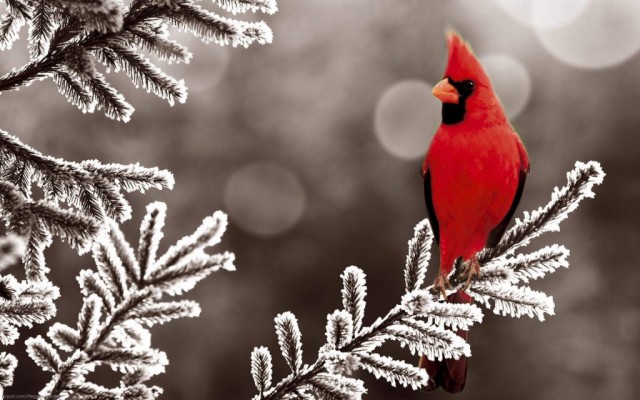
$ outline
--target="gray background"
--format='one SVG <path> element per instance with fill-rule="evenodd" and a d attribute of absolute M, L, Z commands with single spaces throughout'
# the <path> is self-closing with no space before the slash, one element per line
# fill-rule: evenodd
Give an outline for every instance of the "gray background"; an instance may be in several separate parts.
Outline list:
<path fill-rule="evenodd" d="M 195 229 L 203 217 L 219 209 L 231 212 L 231 225 L 219 248 L 236 252 L 238 272 L 214 274 L 188 295 L 203 305 L 203 316 L 153 328 L 153 345 L 167 351 L 170 362 L 166 373 L 153 380 L 165 389 L 165 399 L 247 399 L 255 394 L 248 367 L 252 347 L 266 344 L 274 353 L 276 380 L 286 375 L 285 364 L 278 354 L 272 318 L 289 309 L 299 317 L 307 363 L 313 361 L 324 338 L 325 316 L 339 305 L 340 273 L 347 265 L 359 265 L 368 275 L 367 324 L 396 304 L 403 291 L 402 271 L 406 248 L 413 226 L 425 216 L 419 172 L 421 158 L 396 158 L 381 145 L 375 134 L 376 104 L 388 88 L 401 81 L 416 80 L 432 84 L 441 78 L 446 59 L 444 29 L 451 25 L 470 41 L 478 55 L 505 54 L 519 61 L 528 71 L 532 89 L 525 108 L 513 121 L 529 151 L 532 167 L 520 211 L 545 205 L 554 186 L 561 185 L 576 160 L 600 160 L 608 175 L 595 200 L 588 200 L 562 226 L 562 232 L 544 235 L 530 249 L 557 242 L 571 248 L 570 268 L 532 286 L 555 296 L 557 314 L 541 324 L 538 320 L 501 318 L 488 313 L 483 324 L 472 329 L 470 341 L 473 350 L 467 386 L 460 399 L 636 399 L 640 394 L 638 360 L 640 318 L 639 263 L 640 186 L 637 181 L 640 87 L 638 55 L 606 68 L 581 68 L 563 62 L 549 52 L 535 30 L 517 20 L 494 1 L 300 0 L 279 2 L 280 13 L 263 17 L 274 30 L 274 44 L 247 49 L 206 46 L 181 33 L 196 56 L 190 65 L 169 65 L 165 70 L 185 79 L 191 91 L 187 103 L 170 108 L 164 101 L 135 88 L 121 76 L 109 77 L 137 109 L 130 124 L 115 123 L 98 113 L 83 115 L 58 95 L 51 80 L 0 96 L 0 125 L 8 131 L 46 154 L 77 161 L 96 158 L 104 162 L 139 163 L 172 170 L 177 182 L 175 190 L 130 195 L 135 216 L 122 227 L 134 244 L 146 203 L 160 199 L 169 205 L 164 248 Z M 574 40 L 594 46 L 586 61 L 605 59 L 620 48 L 640 41 L 629 21 L 640 21 L 632 1 L 618 0 L 596 18 Z M 58 241 L 46 254 L 53 282 L 63 291 L 56 320 L 74 324 L 81 304 L 75 277 L 80 269 L 94 266 L 89 256 L 79 257 Z M 15 384 L 7 393 L 22 394 L 36 393 L 50 377 L 28 360 L 21 343 L 10 350 L 20 358 Z M 428 395 L 395 388 L 364 375 L 370 399 L 446 398 L 441 391 Z M 254 162 L 271 162 L 288 172 L 255 176 L 235 188 L 228 182 L 237 171 Z M 27 61 L 24 39 L 0 57 L 0 73 Z M 430 121 L 419 146 L 425 150 L 438 121 Z M 389 344 L 383 351 L 414 362 L 405 350 Z M 50 323 L 22 332 L 22 339 L 45 332 Z M 276 226 L 283 232 L 265 235 L 254 232 Z M 111 383 L 110 373 L 99 373 L 99 382 Z M 246 226 L 254 212 L 257 227 Z"/>

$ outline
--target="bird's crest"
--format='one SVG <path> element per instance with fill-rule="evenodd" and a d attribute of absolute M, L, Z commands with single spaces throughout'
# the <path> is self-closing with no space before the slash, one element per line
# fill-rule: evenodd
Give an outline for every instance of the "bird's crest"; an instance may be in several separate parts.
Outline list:
<path fill-rule="evenodd" d="M 450 31 L 446 35 L 449 52 L 448 59 L 448 63 L 445 72 L 445 76 L 457 81 L 462 81 L 468 79 L 474 80 L 478 84 L 488 87 L 492 87 L 490 81 L 484 69 L 469 46 L 456 32 Z"/>

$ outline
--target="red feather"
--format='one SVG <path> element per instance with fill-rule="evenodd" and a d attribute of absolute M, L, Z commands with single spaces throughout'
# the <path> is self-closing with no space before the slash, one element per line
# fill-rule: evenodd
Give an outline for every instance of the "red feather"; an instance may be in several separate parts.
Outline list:
<path fill-rule="evenodd" d="M 469 95 L 461 91 L 459 103 L 448 105 L 462 115 L 440 126 L 433 139 L 423 163 L 422 172 L 425 179 L 425 193 L 428 213 L 440 248 L 440 273 L 446 277 L 452 270 L 455 260 L 460 257 L 464 260 L 470 259 L 484 247 L 495 245 L 502 235 L 513 214 L 519 200 L 529 166 L 527 153 L 517 134 L 510 124 L 486 73 L 468 45 L 456 33 L 448 33 L 447 38 L 449 49 L 449 58 L 442 87 L 449 91 L 449 97 L 442 96 L 443 101 L 450 103 L 452 91 L 462 88 L 465 81 L 472 81 L 474 85 Z M 467 359 L 436 362 L 422 358 L 420 365 L 426 368 L 432 379 L 428 390 L 441 386 L 449 392 L 460 392 L 465 385 Z M 448 301 L 470 303 L 472 298 L 462 292 L 448 297 Z M 447 111 L 443 107 L 443 120 Z"/>

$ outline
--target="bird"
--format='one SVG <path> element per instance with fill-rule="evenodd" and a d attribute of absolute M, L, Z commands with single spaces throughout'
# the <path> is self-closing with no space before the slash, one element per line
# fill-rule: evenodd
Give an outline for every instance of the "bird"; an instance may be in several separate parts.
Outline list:
<path fill-rule="evenodd" d="M 520 201 L 530 166 L 528 154 L 520 138 L 509 121 L 486 72 L 468 44 L 457 33 L 450 31 L 446 35 L 448 50 L 448 59 L 443 79 L 433 87 L 433 93 L 442 103 L 442 121 L 429 146 L 421 169 L 427 213 L 440 253 L 439 270 L 434 282 L 434 289 L 443 295 L 445 301 L 456 303 L 473 303 L 472 299 L 466 292 L 474 278 L 481 272 L 476 254 L 482 249 L 496 246 L 505 232 Z M 430 391 L 442 387 L 446 392 L 457 393 L 464 389 L 467 375 L 467 359 L 463 355 L 460 359 L 430 360 L 422 354 L 418 365 L 427 370 L 429 380 L 425 390 Z M 448 276 L 458 264 L 463 283 L 461 288 L 447 296 L 445 291 L 452 288 Z M 469 331 L 457 331 L 458 335 L 467 340 Z"/>

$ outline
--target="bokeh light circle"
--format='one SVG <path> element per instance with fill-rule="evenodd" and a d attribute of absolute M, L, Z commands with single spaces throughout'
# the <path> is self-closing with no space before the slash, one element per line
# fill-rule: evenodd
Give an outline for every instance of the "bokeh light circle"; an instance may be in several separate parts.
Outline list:
<path fill-rule="evenodd" d="M 622 63 L 634 55 L 640 48 L 640 1 L 634 0 L 593 0 L 579 17 L 567 25 L 553 29 L 536 29 L 536 34 L 545 48 L 555 57 L 565 63 L 575 67 L 596 69 L 609 67 Z"/>
<path fill-rule="evenodd" d="M 506 13 L 523 24 L 541 29 L 548 29 L 560 27 L 569 23 L 579 17 L 582 12 L 586 9 L 590 1 L 588 0 L 494 0 Z M 591 0 L 592 1 L 601 1 L 599 0 Z"/>
<path fill-rule="evenodd" d="M 243 229 L 254 234 L 265 236 L 273 236 L 284 232 L 291 228 L 301 219 L 305 206 L 306 201 L 305 192 L 298 178 L 290 171 L 274 163 L 262 162 L 255 162 L 244 166 L 232 174 L 225 186 L 224 193 L 225 204 L 232 221 L 236 223 Z"/>
<path fill-rule="evenodd" d="M 431 94 L 432 86 L 419 80 L 409 80 L 397 83 L 388 88 L 380 98 L 376 107 L 374 119 L 375 133 L 383 148 L 391 154 L 402 159 L 414 159 L 424 156 L 431 139 L 441 121 L 441 103 Z"/>
<path fill-rule="evenodd" d="M 524 110 L 530 98 L 532 86 L 531 79 L 528 71 L 524 65 L 514 58 L 507 55 L 497 54 L 481 57 L 481 62 L 490 78 L 495 91 L 499 98 L 509 118 L 515 118 Z"/>

